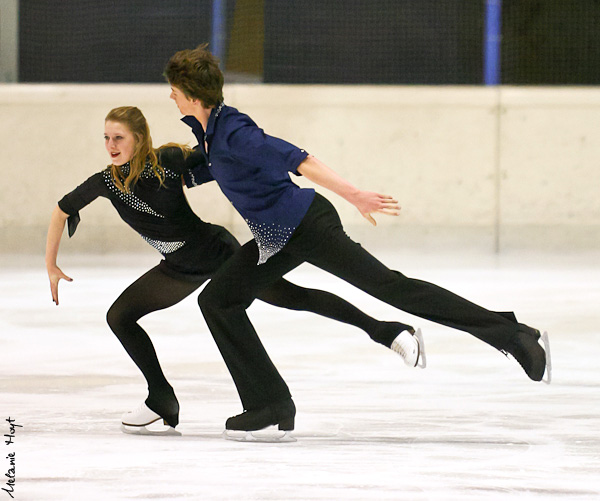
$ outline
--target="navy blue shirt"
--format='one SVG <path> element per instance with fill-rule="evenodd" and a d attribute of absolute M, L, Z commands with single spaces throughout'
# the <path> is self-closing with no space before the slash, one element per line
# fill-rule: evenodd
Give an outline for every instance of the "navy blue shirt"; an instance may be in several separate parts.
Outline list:
<path fill-rule="evenodd" d="M 259 250 L 259 265 L 283 248 L 305 215 L 314 198 L 315 190 L 301 188 L 290 180 L 289 172 L 299 175 L 297 168 L 308 156 L 307 152 L 283 140 L 265 134 L 251 118 L 235 109 L 221 103 L 210 115 L 206 132 L 194 116 L 186 116 L 181 120 L 191 128 L 199 143 L 199 147 L 204 150 L 205 141 L 208 146 L 207 156 L 209 164 L 200 164 L 184 176 L 187 187 L 192 187 L 215 179 L 223 192 L 247 223 L 257 243 Z"/>

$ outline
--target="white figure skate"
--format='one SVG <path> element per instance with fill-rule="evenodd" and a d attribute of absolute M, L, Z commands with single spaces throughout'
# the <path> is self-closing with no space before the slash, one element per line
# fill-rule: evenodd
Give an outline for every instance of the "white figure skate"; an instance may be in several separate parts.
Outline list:
<path fill-rule="evenodd" d="M 138 409 L 123 414 L 122 419 L 122 424 L 121 428 L 124 433 L 142 435 L 173 436 L 181 436 L 181 433 L 177 431 L 172 427 L 168 425 L 166 421 L 159 415 L 147 407 L 146 403 L 142 403 Z"/>
<path fill-rule="evenodd" d="M 408 367 L 419 367 L 424 369 L 426 366 L 426 359 L 424 342 L 421 331 L 419 328 L 413 335 L 408 331 L 401 332 L 392 342 L 391 349 L 400 355 Z"/>

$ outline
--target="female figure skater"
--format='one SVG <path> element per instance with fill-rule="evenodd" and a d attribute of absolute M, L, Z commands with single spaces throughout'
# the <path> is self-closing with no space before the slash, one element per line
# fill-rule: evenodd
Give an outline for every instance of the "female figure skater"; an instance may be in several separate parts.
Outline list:
<path fill-rule="evenodd" d="M 107 313 L 108 324 L 148 382 L 148 397 L 138 409 L 123 416 L 123 431 L 135 433 L 150 433 L 146 426 L 162 419 L 168 427 L 163 433 L 178 434 L 174 429 L 178 423 L 179 405 L 173 389 L 163 374 L 150 338 L 137 322 L 148 313 L 173 306 L 199 288 L 241 246 L 225 228 L 204 222 L 194 214 L 184 195 L 181 176 L 189 174 L 186 162 L 194 165 L 205 163 L 205 153 L 177 145 L 166 145 L 153 150 L 149 128 L 143 114 L 136 107 L 121 107 L 110 110 L 105 121 L 105 145 L 112 163 L 104 170 L 95 174 L 60 200 L 52 215 L 47 237 L 46 262 L 53 301 L 58 305 L 58 284 L 61 279 L 72 281 L 56 264 L 61 237 L 68 219 L 69 236 L 73 235 L 80 220 L 79 211 L 100 196 L 108 198 L 122 219 L 163 255 L 164 259 L 132 284 L 119 296 Z M 397 322 L 380 322 L 368 316 L 345 301 L 330 293 L 299 287 L 282 279 L 262 290 L 259 298 L 267 303 L 294 310 L 306 310 L 354 325 L 366 331 L 372 339 L 396 351 L 411 365 L 415 365 L 418 354 L 414 353 L 413 328 Z M 265 363 L 272 364 L 257 337 L 254 343 L 248 343 L 249 352 Z"/>
<path fill-rule="evenodd" d="M 224 104 L 222 91 L 223 77 L 216 58 L 203 45 L 195 49 L 177 52 L 168 62 L 164 73 L 172 89 L 171 96 L 208 157 L 208 165 L 203 164 L 192 170 L 193 176 L 186 180 L 190 186 L 214 179 L 250 227 L 255 238 L 243 246 L 222 266 L 199 296 L 199 303 L 209 327 L 226 361 L 237 387 L 248 389 L 242 397 L 244 412 L 227 420 L 226 430 L 252 431 L 275 425 L 284 430 L 293 430 L 295 407 L 287 387 L 272 365 L 250 356 L 245 347 L 257 334 L 244 311 L 262 291 L 303 262 L 308 262 L 345 280 L 382 301 L 410 313 L 441 324 L 468 332 L 501 351 L 513 355 L 531 379 L 539 382 L 543 377 L 550 354 L 539 345 L 539 331 L 518 322 L 514 314 L 489 311 L 433 284 L 409 278 L 386 267 L 346 235 L 334 207 L 323 197 L 310 189 L 302 189 L 291 181 L 288 172 L 299 174 L 340 195 L 357 207 L 361 214 L 374 224 L 372 212 L 397 215 L 399 207 L 391 197 L 358 190 L 308 153 L 280 139 L 268 136 L 247 116 Z"/>

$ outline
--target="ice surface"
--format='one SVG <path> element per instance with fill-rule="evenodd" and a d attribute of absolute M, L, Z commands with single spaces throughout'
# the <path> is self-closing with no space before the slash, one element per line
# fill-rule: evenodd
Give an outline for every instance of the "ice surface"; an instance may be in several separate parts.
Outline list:
<path fill-rule="evenodd" d="M 489 257 L 461 259 L 438 256 L 386 255 L 384 261 L 405 274 L 437 283 L 493 310 L 515 310 L 520 320 L 550 332 L 554 365 L 551 386 L 529 381 L 518 364 L 466 334 L 411 317 L 373 299 L 334 278 L 306 265 L 290 274 L 292 281 L 336 292 L 376 317 L 406 321 L 422 328 L 427 345 L 428 369 L 408 369 L 396 354 L 372 342 L 360 330 L 309 314 L 281 310 L 256 302 L 249 312 L 267 349 L 290 386 L 298 409 L 294 444 L 237 443 L 221 439 L 225 418 L 242 411 L 235 389 L 202 318 L 193 295 L 171 309 L 155 313 L 141 321 L 155 343 L 163 368 L 176 390 L 181 406 L 179 438 L 124 435 L 119 428 L 121 414 L 136 407 L 146 397 L 143 379 L 105 323 L 105 311 L 124 288 L 154 263 L 122 257 L 61 257 L 62 269 L 76 280 L 60 285 L 60 307 L 52 304 L 42 258 L 33 266 L 5 263 L 0 272 L 0 335 L 2 359 L 0 366 L 0 435 L 9 434 L 9 417 L 22 427 L 0 444 L 0 488 L 8 489 L 9 454 L 14 454 L 16 478 L 13 495 L 20 500 L 379 500 L 600 499 L 600 339 L 599 334 L 600 262 L 595 256 Z M 0 490 L 0 498 L 11 499 L 8 493 Z"/>

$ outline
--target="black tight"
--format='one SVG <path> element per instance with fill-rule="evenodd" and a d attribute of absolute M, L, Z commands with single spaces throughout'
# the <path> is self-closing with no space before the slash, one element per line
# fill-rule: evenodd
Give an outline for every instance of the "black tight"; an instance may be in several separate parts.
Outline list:
<path fill-rule="evenodd" d="M 149 313 L 170 307 L 178 303 L 200 287 L 203 282 L 186 282 L 175 279 L 167 275 L 157 266 L 146 273 L 132 284 L 120 295 L 107 312 L 107 322 L 131 358 L 141 371 L 147 381 L 149 394 L 146 403 L 151 409 L 164 417 L 178 415 L 179 407 L 172 388 L 166 379 L 157 358 L 154 347 L 148 335 L 137 322 L 141 318 Z"/>

